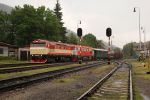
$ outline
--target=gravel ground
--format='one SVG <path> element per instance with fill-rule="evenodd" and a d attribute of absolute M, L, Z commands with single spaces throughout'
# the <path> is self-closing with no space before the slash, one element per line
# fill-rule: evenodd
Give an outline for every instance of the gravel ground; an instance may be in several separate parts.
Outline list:
<path fill-rule="evenodd" d="M 77 72 L 70 74 L 68 74 L 56 79 L 43 82 L 35 84 L 31 86 L 30 86 L 20 89 L 15 90 L 1 94 L 0 95 L 0 100 L 74 100 L 80 96 L 81 94 L 87 90 L 93 85 L 101 78 L 113 68 L 112 64 L 111 66 L 103 66 L 82 71 Z"/>

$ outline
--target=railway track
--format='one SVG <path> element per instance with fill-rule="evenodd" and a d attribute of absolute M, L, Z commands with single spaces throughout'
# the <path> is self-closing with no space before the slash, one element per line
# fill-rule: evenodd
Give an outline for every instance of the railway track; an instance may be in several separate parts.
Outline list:
<path fill-rule="evenodd" d="M 17 64 L 0 64 L 0 68 L 5 68 L 12 67 L 23 66 L 27 66 L 34 65 L 45 64 L 43 63 L 21 63 Z"/>
<path fill-rule="evenodd" d="M 8 73 L 19 72 L 27 71 L 31 70 L 40 69 L 51 67 L 61 66 L 66 65 L 73 64 L 73 62 L 69 62 L 65 63 L 61 63 L 47 64 L 33 65 L 35 66 L 31 65 L 33 66 L 25 66 L 19 67 L 21 66 L 17 67 L 13 67 L 15 68 L 12 67 L 8 68 L 0 68 L 0 74 L 4 74 Z"/>
<path fill-rule="evenodd" d="M 117 67 L 115 68 L 103 78 L 100 80 L 92 87 L 82 95 L 78 98 L 76 99 L 79 100 L 133 100 L 132 85 L 132 78 L 131 65 L 124 63 L 121 64 Z"/>
<path fill-rule="evenodd" d="M 25 63 L 11 64 L 0 64 L 0 69 L 6 68 L 17 67 L 31 66 L 41 65 L 54 64 L 59 64 L 60 63 L 61 64 L 66 62 L 53 62 L 54 63 Z M 67 62 L 68 63 L 73 63 L 71 62 Z M 84 61 L 83 60 L 83 62 L 84 62 Z"/>
<path fill-rule="evenodd" d="M 104 64 L 106 63 L 96 62 L 98 63 L 84 65 L 75 67 L 68 68 L 59 70 L 51 71 L 49 72 L 36 74 L 28 76 L 18 77 L 9 79 L 3 80 L 0 81 L 0 92 L 4 92 L 17 88 L 25 86 L 38 82 L 45 80 L 52 79 L 65 74 L 68 73 L 74 72 L 86 69 L 93 67 L 98 67 L 96 66 Z"/>

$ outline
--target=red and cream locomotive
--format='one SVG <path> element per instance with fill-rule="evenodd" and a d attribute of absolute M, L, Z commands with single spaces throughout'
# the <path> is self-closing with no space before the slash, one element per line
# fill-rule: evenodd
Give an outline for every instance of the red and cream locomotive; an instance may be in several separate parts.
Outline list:
<path fill-rule="evenodd" d="M 83 60 L 87 60 L 92 58 L 94 54 L 93 49 L 92 47 L 86 46 L 77 45 L 69 44 L 58 42 L 51 42 L 46 40 L 38 39 L 36 40 L 35 40 L 31 43 L 30 48 L 30 53 L 32 62 L 38 62 L 42 63 L 49 62 L 66 61 L 77 61 L 79 58 Z"/>

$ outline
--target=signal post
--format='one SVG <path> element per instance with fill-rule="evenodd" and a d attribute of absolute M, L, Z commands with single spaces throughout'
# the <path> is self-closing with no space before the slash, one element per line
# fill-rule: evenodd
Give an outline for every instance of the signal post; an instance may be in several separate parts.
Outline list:
<path fill-rule="evenodd" d="M 110 36 L 112 35 L 112 31 L 111 28 L 107 28 L 106 31 L 106 35 L 108 38 L 109 39 L 108 42 L 109 47 L 108 48 L 108 66 L 110 63 Z"/>
<path fill-rule="evenodd" d="M 83 63 L 82 62 L 81 57 L 81 43 L 80 45 L 82 34 L 82 28 L 77 28 L 77 34 L 79 38 L 80 50 L 79 60 L 79 64 Z"/>

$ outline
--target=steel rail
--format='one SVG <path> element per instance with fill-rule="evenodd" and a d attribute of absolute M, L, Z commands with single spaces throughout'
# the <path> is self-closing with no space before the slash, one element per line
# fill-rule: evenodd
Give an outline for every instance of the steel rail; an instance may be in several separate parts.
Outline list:
<path fill-rule="evenodd" d="M 129 77 L 130 83 L 129 82 L 130 86 L 129 87 L 130 91 L 129 96 L 130 100 L 133 100 L 133 90 L 132 77 L 132 65 L 130 65 L 129 75 L 130 73 Z"/>
<path fill-rule="evenodd" d="M 12 68 L 0 69 L 0 74 L 4 74 L 8 73 L 19 72 L 27 71 L 31 70 L 40 69 L 52 67 L 61 66 L 65 65 L 74 64 L 70 62 L 67 63 L 62 63 L 48 64 L 41 65 L 29 66 L 22 67 Z"/>
<path fill-rule="evenodd" d="M 132 65 L 127 63 L 126 61 L 125 64 L 127 64 L 129 67 L 129 94 L 128 99 L 130 100 L 134 100 L 133 95 L 133 86 L 132 73 Z"/>
<path fill-rule="evenodd" d="M 32 65 L 45 64 L 43 63 L 19 63 L 17 64 L 0 64 L 0 68 L 15 67 L 20 66 L 25 66 Z"/>

